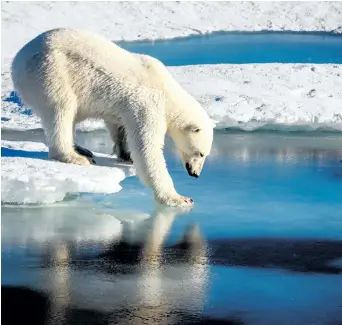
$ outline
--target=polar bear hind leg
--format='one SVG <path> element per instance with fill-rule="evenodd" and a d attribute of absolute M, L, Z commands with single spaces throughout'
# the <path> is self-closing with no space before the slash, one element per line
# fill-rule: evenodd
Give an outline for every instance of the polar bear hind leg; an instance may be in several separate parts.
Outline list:
<path fill-rule="evenodd" d="M 46 137 L 47 144 L 49 148 L 49 158 L 53 160 L 59 161 L 65 163 L 70 163 L 80 165 L 89 165 L 93 162 L 80 152 L 80 146 L 74 145 L 73 132 L 73 120 L 70 115 L 69 111 L 70 107 L 67 108 L 54 110 L 56 109 L 48 109 L 54 112 L 52 118 L 46 119 L 42 118 L 42 122 Z M 67 110 L 69 114 L 63 114 Z"/>
<path fill-rule="evenodd" d="M 75 151 L 74 142 L 74 130 L 78 105 L 78 100 L 70 84 L 69 75 L 64 71 L 68 71 L 67 66 L 67 58 L 62 54 L 57 51 L 52 52 L 48 55 L 36 54 L 26 65 L 30 68 L 22 69 L 19 64 L 16 68 L 15 78 L 16 88 L 24 102 L 40 117 L 49 149 L 49 158 L 58 161 L 66 163 L 71 163 L 79 165 L 91 165 L 91 160 Z"/>
<path fill-rule="evenodd" d="M 123 161 L 132 163 L 133 162 L 131 156 L 128 146 L 127 139 L 127 135 L 124 126 L 119 124 L 120 123 L 115 123 L 105 122 L 106 126 L 108 130 L 112 140 L 114 143 L 113 152 L 117 155 L 118 159 L 122 160 Z"/>

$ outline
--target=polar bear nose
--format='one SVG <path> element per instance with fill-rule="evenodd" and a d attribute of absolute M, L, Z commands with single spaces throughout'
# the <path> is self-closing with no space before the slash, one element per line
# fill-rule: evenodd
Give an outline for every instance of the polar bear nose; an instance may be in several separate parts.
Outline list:
<path fill-rule="evenodd" d="M 185 163 L 187 164 L 185 166 L 187 171 L 189 175 L 193 177 L 198 178 L 199 176 L 197 173 L 193 172 L 189 163 Z"/>

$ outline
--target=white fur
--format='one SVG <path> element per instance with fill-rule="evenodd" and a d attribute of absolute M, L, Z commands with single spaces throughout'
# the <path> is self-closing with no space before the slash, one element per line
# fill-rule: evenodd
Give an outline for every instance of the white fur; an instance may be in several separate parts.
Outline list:
<path fill-rule="evenodd" d="M 49 157 L 59 161 L 84 165 L 90 163 L 87 158 L 78 154 L 73 148 L 75 124 L 89 118 L 97 118 L 104 119 L 112 138 L 116 143 L 119 127 L 123 126 L 126 134 L 127 144 L 138 175 L 142 182 L 153 189 L 156 199 L 162 203 L 175 206 L 191 204 L 192 200 L 181 196 L 176 192 L 171 178 L 167 170 L 163 154 L 164 139 L 166 132 L 173 138 L 184 164 L 188 163 L 188 174 L 199 175 L 206 156 L 210 153 L 213 135 L 213 124 L 201 105 L 179 85 L 160 61 L 149 56 L 130 53 L 102 37 L 84 31 L 68 29 L 56 29 L 41 34 L 22 48 L 15 57 L 12 67 L 12 76 L 15 87 L 25 104 L 29 105 L 41 119 L 49 149 Z"/>

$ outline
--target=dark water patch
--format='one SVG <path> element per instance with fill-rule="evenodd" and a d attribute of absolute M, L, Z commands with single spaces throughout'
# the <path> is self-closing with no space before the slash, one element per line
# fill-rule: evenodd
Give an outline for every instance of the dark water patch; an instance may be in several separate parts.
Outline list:
<path fill-rule="evenodd" d="M 7 325 L 17 325 L 28 324 L 41 325 L 52 324 L 75 325 L 99 325 L 122 324 L 157 324 L 167 322 L 167 324 L 174 325 L 233 325 L 244 325 L 242 321 L 234 318 L 226 319 L 218 319 L 211 317 L 193 314 L 165 306 L 155 306 L 151 307 L 142 305 L 134 305 L 126 307 L 117 307 L 113 306 L 113 310 L 105 312 L 93 309 L 78 308 L 71 305 L 65 305 L 58 309 L 54 313 L 54 302 L 58 307 L 58 301 L 54 301 L 49 295 L 24 287 L 2 286 L 1 292 L 2 298 L 2 324 Z"/>
<path fill-rule="evenodd" d="M 190 240 L 185 240 L 174 246 L 165 248 L 153 256 L 154 259 L 161 259 L 163 264 L 168 265 L 191 262 L 202 263 L 208 256 L 208 264 L 213 265 L 240 267 L 250 267 L 274 269 L 274 268 L 303 273 L 342 274 L 342 268 L 330 265 L 333 261 L 342 258 L 342 241 L 306 239 L 295 239 L 291 238 L 287 239 L 277 238 L 253 238 L 221 239 L 204 241 L 199 236 Z M 133 266 L 143 262 L 144 252 L 144 243 L 131 245 L 120 241 L 100 257 L 105 259 L 106 263 L 94 260 L 89 264 L 100 264 L 104 267 L 103 271 L 113 273 L 120 273 L 125 274 L 139 271 Z"/>
<path fill-rule="evenodd" d="M 282 238 L 264 239 L 260 238 L 256 239 L 244 239 L 230 239 L 214 240 L 210 242 L 211 251 L 210 254 L 210 263 L 215 265 L 236 266 L 242 266 L 264 268 L 279 268 L 289 270 L 295 272 L 333 274 L 342 274 L 342 268 L 328 265 L 333 261 L 342 257 L 342 241 L 330 241 L 303 239 L 280 239 Z"/>
<path fill-rule="evenodd" d="M 229 63 L 233 64 L 254 63 L 342 63 L 342 35 L 330 33 L 302 32 L 290 32 L 286 31 L 278 32 L 260 31 L 262 32 L 219 32 L 206 35 L 192 36 L 184 38 L 177 38 L 169 40 L 122 42 L 117 42 L 118 45 L 130 51 L 153 56 L 159 59 L 166 65 L 173 66 L 204 64 L 220 64 Z"/>
<path fill-rule="evenodd" d="M 48 319 L 49 306 L 50 306 L 48 297 L 44 294 L 25 287 L 5 286 L 1 286 L 1 308 L 2 312 L 1 319 L 2 324 L 7 325 L 19 325 L 26 324 L 43 325 L 47 323 Z"/>

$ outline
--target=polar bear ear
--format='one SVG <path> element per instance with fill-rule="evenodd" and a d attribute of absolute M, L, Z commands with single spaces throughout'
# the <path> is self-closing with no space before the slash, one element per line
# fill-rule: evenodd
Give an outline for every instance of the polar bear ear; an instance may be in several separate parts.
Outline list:
<path fill-rule="evenodd" d="M 188 124 L 185 128 L 185 131 L 188 132 L 198 133 L 200 130 L 200 129 L 197 125 L 191 124 L 189 126 Z"/>

